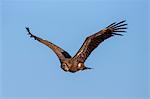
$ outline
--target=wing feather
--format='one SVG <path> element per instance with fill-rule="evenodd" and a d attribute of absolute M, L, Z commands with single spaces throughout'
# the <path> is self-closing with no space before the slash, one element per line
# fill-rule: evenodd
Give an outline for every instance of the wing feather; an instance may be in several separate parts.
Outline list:
<path fill-rule="evenodd" d="M 31 33 L 28 27 L 26 27 L 26 29 L 28 33 L 30 36 L 31 37 L 43 44 L 47 46 L 53 50 L 58 57 L 60 61 L 61 62 L 67 58 L 71 58 L 71 57 L 68 52 L 67 52 L 61 48 L 54 44 L 46 40 L 44 40 L 41 38 L 36 36 Z"/>
<path fill-rule="evenodd" d="M 128 29 L 125 27 L 123 27 L 127 25 L 128 24 L 124 24 L 125 20 L 123 21 L 122 21 L 118 23 L 115 22 L 111 24 L 104 29 L 86 38 L 86 39 L 83 44 L 79 50 L 73 58 L 78 61 L 82 62 L 86 62 L 85 61 L 87 58 L 95 48 L 97 48 L 100 43 L 109 38 L 115 35 L 119 35 L 121 36 L 123 35 L 115 32 L 127 32 L 123 30 Z"/>

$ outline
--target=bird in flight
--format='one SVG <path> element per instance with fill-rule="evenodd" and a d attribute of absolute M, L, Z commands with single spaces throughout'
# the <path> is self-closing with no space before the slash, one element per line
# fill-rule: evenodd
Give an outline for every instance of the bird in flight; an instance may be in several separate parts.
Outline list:
<path fill-rule="evenodd" d="M 127 29 L 126 25 L 125 20 L 122 21 L 117 23 L 115 22 L 111 24 L 105 28 L 96 33 L 91 35 L 87 37 L 81 47 L 76 54 L 72 57 L 69 53 L 58 46 L 49 41 L 43 39 L 39 37 L 38 37 L 31 33 L 29 27 L 26 27 L 26 29 L 31 38 L 33 38 L 43 44 L 47 46 L 54 51 L 54 52 L 58 57 L 60 61 L 61 65 L 60 67 L 66 72 L 69 72 L 74 73 L 78 71 L 86 70 L 87 69 L 91 69 L 90 67 L 86 67 L 84 64 L 84 63 L 93 50 L 98 47 L 98 45 L 104 41 L 105 40 L 116 35 L 123 36 L 123 35 L 119 33 L 126 32 L 125 29 Z"/>

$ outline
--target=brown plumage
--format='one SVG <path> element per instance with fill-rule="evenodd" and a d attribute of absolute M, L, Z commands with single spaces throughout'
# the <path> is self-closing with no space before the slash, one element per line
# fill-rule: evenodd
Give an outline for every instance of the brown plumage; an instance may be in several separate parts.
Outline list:
<path fill-rule="evenodd" d="M 100 31 L 86 38 L 86 39 L 81 47 L 74 57 L 71 57 L 68 52 L 67 52 L 61 48 L 54 44 L 46 40 L 44 40 L 41 38 L 36 36 L 31 33 L 28 27 L 26 27 L 26 29 L 28 33 L 30 36 L 31 37 L 52 49 L 58 57 L 60 61 L 61 65 L 61 67 L 64 71 L 68 72 L 72 72 L 72 73 L 76 72 L 80 70 L 91 69 L 91 68 L 85 66 L 84 63 L 93 50 L 98 47 L 99 44 L 105 40 L 113 36 L 117 35 L 121 36 L 123 35 L 116 32 L 127 32 L 123 30 L 128 29 L 125 26 L 128 24 L 125 24 L 125 20 L 123 21 L 122 21 L 118 23 L 115 22 L 111 24 L 104 29 L 103 29 Z"/>

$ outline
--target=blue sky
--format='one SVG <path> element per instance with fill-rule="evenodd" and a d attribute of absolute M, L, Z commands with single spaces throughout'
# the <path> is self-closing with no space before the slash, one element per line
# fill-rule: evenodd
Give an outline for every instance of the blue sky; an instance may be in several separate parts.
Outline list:
<path fill-rule="evenodd" d="M 75 0 L 70 1 L 68 0 L 3 0 L 0 5 L 1 9 L 0 15 L 0 25 L 1 29 L 0 33 L 1 37 L 0 48 L 1 78 L 0 82 L 1 86 L 1 98 L 4 99 L 147 99 L 148 97 L 148 1 L 144 0 Z M 89 67 L 95 68 L 94 69 L 86 71 L 74 73 L 67 73 L 61 70 L 59 61 L 56 55 L 49 48 L 30 38 L 27 34 L 25 27 L 28 26 L 34 34 L 50 41 L 61 47 L 67 51 L 72 55 L 76 53 L 82 44 L 86 37 L 102 29 L 113 22 L 123 20 L 126 19 L 128 24 L 128 29 L 123 37 L 116 36 L 105 41 L 93 52 L 85 63 Z"/>

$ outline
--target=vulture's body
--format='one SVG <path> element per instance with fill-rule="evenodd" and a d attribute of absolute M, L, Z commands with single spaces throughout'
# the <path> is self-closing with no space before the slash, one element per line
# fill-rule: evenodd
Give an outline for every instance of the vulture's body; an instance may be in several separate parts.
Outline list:
<path fill-rule="evenodd" d="M 71 57 L 71 55 L 69 55 L 69 53 L 64 50 L 56 45 L 46 40 L 44 40 L 41 38 L 36 36 L 31 33 L 28 27 L 26 27 L 27 30 L 29 35 L 31 36 L 29 37 L 33 37 L 36 40 L 47 46 L 53 50 L 58 57 L 60 61 L 61 65 L 61 67 L 64 71 L 68 72 L 72 72 L 73 73 L 78 71 L 88 69 L 92 69 L 90 68 L 85 66 L 84 63 L 93 50 L 97 47 L 98 47 L 99 44 L 105 40 L 115 35 L 119 35 L 122 36 L 122 34 L 118 34 L 117 32 L 125 32 L 124 30 L 128 28 L 124 27 L 128 24 L 123 23 L 126 21 L 122 21 L 118 23 L 115 22 L 109 25 L 109 26 L 102 30 L 86 38 L 86 39 L 83 44 L 79 50 L 75 55 L 76 56 Z"/>

